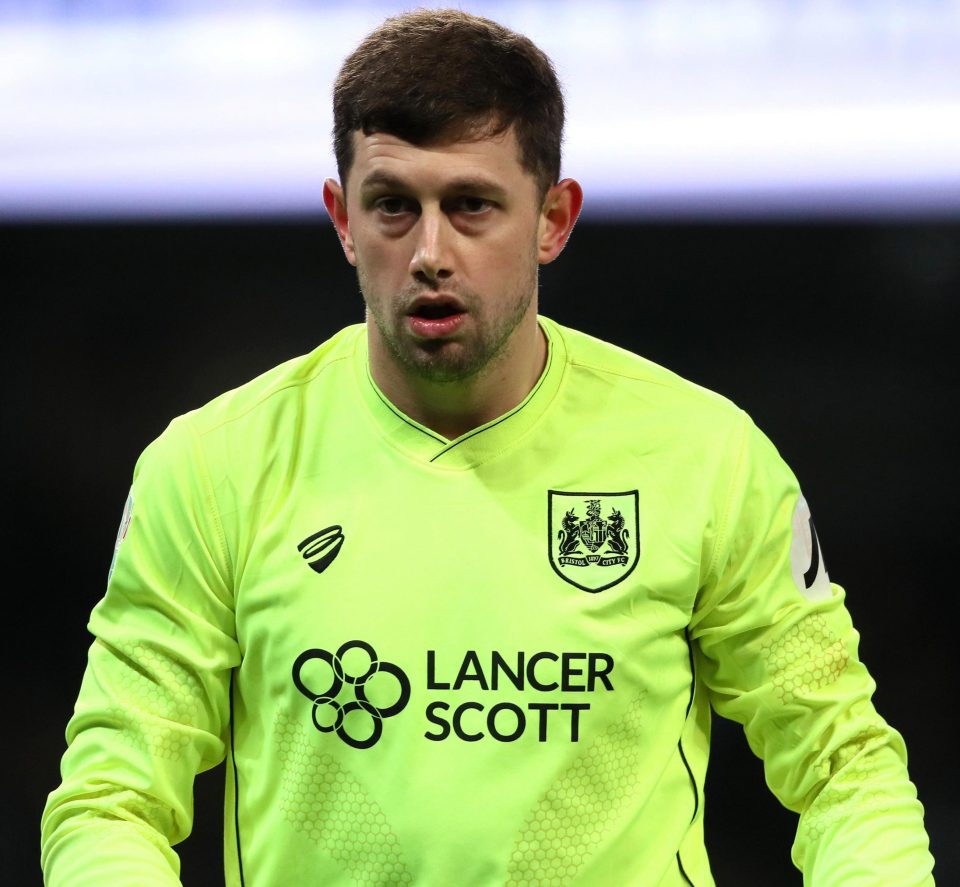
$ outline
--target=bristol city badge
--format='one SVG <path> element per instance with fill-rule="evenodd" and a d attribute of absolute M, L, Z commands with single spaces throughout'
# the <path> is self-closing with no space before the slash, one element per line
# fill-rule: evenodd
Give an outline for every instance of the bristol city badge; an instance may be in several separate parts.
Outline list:
<path fill-rule="evenodd" d="M 636 566 L 639 555 L 638 490 L 615 493 L 570 492 L 550 490 L 548 494 L 548 548 L 551 566 L 566 582 L 591 593 L 603 591 L 623 581 Z"/>

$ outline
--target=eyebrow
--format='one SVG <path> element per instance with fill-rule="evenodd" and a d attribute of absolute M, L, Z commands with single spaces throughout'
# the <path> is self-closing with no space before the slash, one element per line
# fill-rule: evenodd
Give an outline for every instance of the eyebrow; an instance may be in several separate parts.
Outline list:
<path fill-rule="evenodd" d="M 507 194 L 504 188 L 492 180 L 476 176 L 467 176 L 454 179 L 446 183 L 443 190 L 450 193 L 487 194 L 503 199 Z M 382 171 L 374 171 L 362 180 L 359 187 L 361 192 L 367 192 L 376 188 L 380 188 L 391 191 L 406 192 L 412 190 L 409 184 L 402 179 L 392 174 Z"/>

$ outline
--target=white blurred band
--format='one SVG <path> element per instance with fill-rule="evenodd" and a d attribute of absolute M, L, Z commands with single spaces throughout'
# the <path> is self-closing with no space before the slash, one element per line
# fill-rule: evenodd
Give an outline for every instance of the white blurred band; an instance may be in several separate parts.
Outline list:
<path fill-rule="evenodd" d="M 586 212 L 597 217 L 960 215 L 960 2 L 823 3 L 698 0 L 581 3 L 547 2 L 462 4 L 527 33 L 553 57 L 565 86 L 569 105 L 564 173 L 581 179 L 587 192 Z M 84 3 L 64 17 L 61 4 L 0 3 L 0 219 L 312 214 L 322 212 L 321 181 L 335 172 L 330 146 L 330 86 L 343 57 L 376 23 L 409 3 L 175 3 L 146 5 Z"/>

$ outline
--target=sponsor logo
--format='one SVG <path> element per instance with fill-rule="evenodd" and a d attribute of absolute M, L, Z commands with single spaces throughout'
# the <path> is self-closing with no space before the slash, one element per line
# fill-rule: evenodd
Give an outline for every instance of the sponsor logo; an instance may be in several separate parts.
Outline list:
<path fill-rule="evenodd" d="M 312 569 L 319 574 L 325 571 L 339 554 L 345 540 L 341 525 L 332 525 L 308 537 L 298 544 L 297 548 Z"/>
<path fill-rule="evenodd" d="M 293 681 L 298 691 L 313 702 L 312 721 L 315 728 L 322 733 L 334 733 L 349 746 L 359 749 L 369 748 L 376 744 L 383 732 L 383 720 L 402 711 L 410 699 L 410 683 L 405 673 L 396 664 L 379 660 L 373 646 L 359 640 L 352 640 L 342 645 L 335 653 L 319 648 L 305 650 L 295 661 L 292 670 Z M 382 702 L 384 693 L 393 699 L 388 705 L 377 705 L 370 699 L 375 684 L 377 702 Z M 342 702 L 337 699 L 346 686 L 352 688 L 352 699 Z"/>
<path fill-rule="evenodd" d="M 548 494 L 548 549 L 551 566 L 561 578 L 580 589 L 593 593 L 605 590 L 624 580 L 636 566 L 639 555 L 638 494 L 636 490 L 617 493 L 570 492 L 550 490 Z"/>
<path fill-rule="evenodd" d="M 436 742 L 452 739 L 472 743 L 487 739 L 499 742 L 514 742 L 529 732 L 539 742 L 555 741 L 580 742 L 583 714 L 590 711 L 593 694 L 613 692 L 614 657 L 602 652 L 517 652 L 509 655 L 494 651 L 484 655 L 470 649 L 460 657 L 441 657 L 436 650 L 426 650 L 423 687 L 430 696 L 424 710 L 425 739 Z M 357 749 L 369 749 L 381 739 L 384 720 L 400 713 L 409 703 L 411 692 L 409 673 L 392 663 L 379 660 L 371 644 L 353 639 L 333 653 L 317 648 L 303 651 L 293 664 L 293 681 L 298 691 L 312 702 L 311 720 L 320 733 L 334 733 L 346 744 Z M 342 702 L 339 698 L 346 687 L 352 687 L 352 698 Z M 512 701 L 495 697 L 510 692 Z M 562 702 L 552 694 L 565 694 Z"/>
<path fill-rule="evenodd" d="M 463 741 L 476 743 L 487 736 L 499 742 L 515 742 L 529 729 L 535 729 L 539 743 L 558 738 L 578 743 L 580 736 L 580 715 L 591 708 L 589 702 L 558 702 L 542 701 L 542 695 L 561 691 L 590 693 L 614 690 L 610 677 L 614 667 L 612 656 L 602 653 L 540 651 L 532 654 L 520 652 L 508 657 L 495 651 L 483 658 L 475 651 L 466 651 L 457 669 L 447 674 L 444 681 L 435 650 L 427 652 L 427 690 L 492 692 L 511 687 L 526 694 L 535 693 L 537 697 L 522 704 L 506 701 L 496 702 L 489 706 L 475 698 L 453 704 L 441 699 L 428 703 L 425 714 L 432 727 L 423 735 L 431 741 L 443 741 L 452 735 Z"/>

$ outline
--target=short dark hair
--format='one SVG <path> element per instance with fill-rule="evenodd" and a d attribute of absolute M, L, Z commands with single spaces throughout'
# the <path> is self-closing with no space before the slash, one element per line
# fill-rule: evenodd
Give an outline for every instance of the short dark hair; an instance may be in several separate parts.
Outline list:
<path fill-rule="evenodd" d="M 536 178 L 541 196 L 559 180 L 564 116 L 563 94 L 551 61 L 531 40 L 492 21 L 457 10 L 420 10 L 387 19 L 346 59 L 335 82 L 333 95 L 334 149 L 340 179 L 343 186 L 353 162 L 353 131 L 388 133 L 417 145 L 444 138 L 480 138 L 497 135 L 514 126 L 520 150 L 520 164 Z"/>

